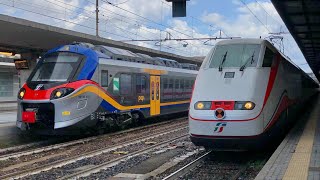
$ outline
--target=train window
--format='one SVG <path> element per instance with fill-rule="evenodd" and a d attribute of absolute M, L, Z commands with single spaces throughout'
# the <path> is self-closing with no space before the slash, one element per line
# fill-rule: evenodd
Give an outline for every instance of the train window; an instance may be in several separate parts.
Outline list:
<path fill-rule="evenodd" d="M 136 78 L 136 92 L 140 94 L 145 93 L 146 93 L 146 76 L 142 75 L 137 75 Z"/>
<path fill-rule="evenodd" d="M 184 84 L 184 80 L 182 78 L 180 81 L 180 89 L 184 89 L 185 88 Z"/>
<path fill-rule="evenodd" d="M 177 78 L 175 81 L 175 89 L 179 89 L 180 88 L 179 85 L 179 80 Z"/>
<path fill-rule="evenodd" d="M 246 67 L 255 67 L 257 64 L 258 59 L 260 51 L 261 45 L 255 44 L 229 44 L 227 45 L 217 45 L 215 49 L 212 56 L 211 57 L 211 61 L 209 67 L 210 68 L 219 68 L 220 66 L 227 67 L 241 67 L 246 64 Z M 223 61 L 224 63 L 221 62 Z"/>
<path fill-rule="evenodd" d="M 169 89 L 173 89 L 173 79 L 170 79 L 169 82 Z"/>
<path fill-rule="evenodd" d="M 263 61 L 262 67 L 271 67 L 275 52 L 274 54 L 273 50 L 272 52 L 267 46 L 266 49 Z"/>
<path fill-rule="evenodd" d="M 190 80 L 185 80 L 185 88 L 188 89 L 190 88 L 190 82 L 189 84 Z"/>
<path fill-rule="evenodd" d="M 106 70 L 102 70 L 101 73 L 101 86 L 104 87 L 108 87 L 108 71 Z"/>
<path fill-rule="evenodd" d="M 121 74 L 120 77 L 120 94 L 125 95 L 131 94 L 132 90 L 132 88 L 131 90 L 132 84 L 131 75 L 127 74 Z"/>
<path fill-rule="evenodd" d="M 162 80 L 163 84 L 163 89 L 168 89 L 168 79 L 167 78 L 163 78 Z"/>

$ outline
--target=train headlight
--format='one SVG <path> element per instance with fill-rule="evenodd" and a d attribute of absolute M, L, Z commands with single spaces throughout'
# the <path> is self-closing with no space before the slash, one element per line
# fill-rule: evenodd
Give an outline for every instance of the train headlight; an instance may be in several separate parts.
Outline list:
<path fill-rule="evenodd" d="M 235 110 L 250 110 L 254 109 L 255 105 L 256 104 L 250 101 L 236 101 L 234 107 Z"/>
<path fill-rule="evenodd" d="M 24 96 L 26 91 L 25 88 L 21 88 L 19 91 L 18 96 L 19 99 L 23 99 Z"/>
<path fill-rule="evenodd" d="M 252 102 L 247 102 L 244 104 L 244 108 L 248 110 L 251 110 L 254 106 Z"/>
<path fill-rule="evenodd" d="M 72 88 L 59 88 L 55 90 L 51 93 L 51 95 L 50 99 L 53 100 L 51 99 L 56 99 L 64 97 L 68 95 L 74 91 L 74 89 Z"/>
<path fill-rule="evenodd" d="M 196 103 L 195 102 L 194 108 L 197 110 L 210 110 L 211 108 L 211 102 L 207 101 L 200 101 Z"/>
<path fill-rule="evenodd" d="M 62 94 L 60 91 L 56 91 L 55 96 L 55 97 L 60 98 Z"/>

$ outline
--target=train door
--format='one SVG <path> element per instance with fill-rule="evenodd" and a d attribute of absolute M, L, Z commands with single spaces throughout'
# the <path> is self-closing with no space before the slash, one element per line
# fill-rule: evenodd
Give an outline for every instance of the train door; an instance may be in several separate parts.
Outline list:
<path fill-rule="evenodd" d="M 160 114 L 160 76 L 150 76 L 150 114 L 151 116 Z"/>

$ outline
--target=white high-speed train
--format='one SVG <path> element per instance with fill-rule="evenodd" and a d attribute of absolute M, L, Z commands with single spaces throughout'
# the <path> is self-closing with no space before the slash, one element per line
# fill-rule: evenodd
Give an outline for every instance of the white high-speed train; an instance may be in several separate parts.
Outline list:
<path fill-rule="evenodd" d="M 267 40 L 257 39 L 235 39 L 218 42 L 216 46 L 212 49 L 205 59 L 201 67 L 195 83 L 189 110 L 189 128 L 191 140 L 194 144 L 212 148 L 229 148 L 236 149 L 241 148 L 260 147 L 268 142 L 273 138 L 278 137 L 295 118 L 290 118 L 301 106 L 308 98 L 317 93 L 319 85 L 303 71 L 284 56 Z"/>

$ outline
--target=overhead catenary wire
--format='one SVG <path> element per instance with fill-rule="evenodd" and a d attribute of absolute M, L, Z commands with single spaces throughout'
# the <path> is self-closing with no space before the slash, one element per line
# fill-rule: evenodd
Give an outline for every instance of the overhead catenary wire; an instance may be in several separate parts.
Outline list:
<path fill-rule="evenodd" d="M 254 14 L 254 13 L 249 7 L 243 0 L 239 0 L 240 2 L 246 6 L 246 7 L 251 13 L 264 27 L 269 33 L 270 34 L 272 33 L 268 28 L 259 18 L 259 16 L 258 18 L 256 14 Z M 290 54 L 291 57 L 295 57 L 297 56 L 293 55 L 291 51 L 285 51 L 289 54 Z M 281 44 L 278 43 L 280 42 L 275 42 L 279 47 L 281 50 Z M 261 4 L 260 6 L 266 11 L 262 6 Z M 284 52 L 284 46 L 283 48 L 283 54 Z M 292 47 L 290 43 L 288 44 Z M 267 13 L 268 15 L 270 14 L 268 13 Z"/>
<path fill-rule="evenodd" d="M 284 34 L 289 34 L 291 33 L 281 32 L 281 27 L 285 26 L 284 23 L 279 22 L 279 20 L 278 20 L 269 13 L 261 3 L 257 0 L 254 1 L 262 8 L 262 9 L 266 14 L 268 16 L 275 22 L 279 25 L 280 25 L 280 29 L 279 33 Z M 291 41 L 287 41 L 287 43 L 291 48 L 292 46 Z M 289 52 L 290 55 L 296 58 L 296 54 L 291 54 L 291 52 Z M 269 34 L 273 34 L 275 33 L 271 33 Z"/>
<path fill-rule="evenodd" d="M 168 28 L 173 31 L 179 34 L 180 34 L 184 35 L 188 37 L 192 37 L 192 36 L 183 32 L 176 30 L 178 29 L 171 26 L 162 24 L 163 23 L 159 23 L 151 19 L 147 18 L 143 16 L 128 10 L 113 4 L 113 3 L 110 2 L 106 0 L 100 0 L 110 5 L 120 9 L 126 12 L 134 15 L 148 21 L 153 23 L 162 27 Z"/>
<path fill-rule="evenodd" d="M 107 4 L 115 7 L 126 12 L 134 15 L 138 17 L 148 21 L 159 26 L 167 28 L 174 32 L 177 32 L 178 34 L 182 34 L 188 37 L 192 37 L 190 35 L 186 34 L 183 32 L 177 30 L 177 29 L 170 26 L 165 25 L 161 23 L 159 23 L 151 19 L 147 18 L 143 16 L 128 10 L 113 4 L 113 3 L 110 2 L 106 0 L 100 0 L 103 2 L 107 3 Z M 101 7 L 102 10 L 106 10 L 106 12 L 107 12 L 111 11 L 104 8 Z M 194 44 L 192 43 L 192 45 L 196 45 Z M 121 16 L 123 16 L 122 14 Z"/>
<path fill-rule="evenodd" d="M 68 23 L 83 27 L 94 30 L 92 29 L 95 29 L 89 26 L 77 23 L 73 21 L 57 17 L 42 13 L 41 13 L 24 8 L 11 5 L 10 5 L 3 3 L 0 2 L 0 4 L 11 7 L 31 13 L 40 15 L 57 20 Z M 113 35 L 117 37 L 120 37 L 126 39 L 132 39 L 131 37 L 117 34 L 115 33 L 104 30 L 98 30 L 101 32 Z M 187 51 L 185 51 L 169 46 L 165 45 L 163 46 L 167 49 L 173 49 L 180 52 L 187 53 Z M 84 16 L 85 17 L 80 17 L 80 19 L 86 19 L 88 18 L 93 19 L 92 17 Z M 25 4 L 20 2 L 18 3 L 22 4 L 30 6 L 30 4 Z M 57 11 L 52 11 L 54 12 L 60 14 Z M 150 45 L 154 46 L 156 45 L 152 44 Z M 50 2 L 51 3 L 55 4 L 56 3 Z M 17 3 L 15 4 L 16 6 L 17 4 Z M 60 13 L 61 14 L 63 14 L 64 13 Z M 139 36 L 142 37 L 144 36 Z M 82 7 L 81 9 L 83 9 Z M 123 28 L 122 30 L 124 30 Z"/>

